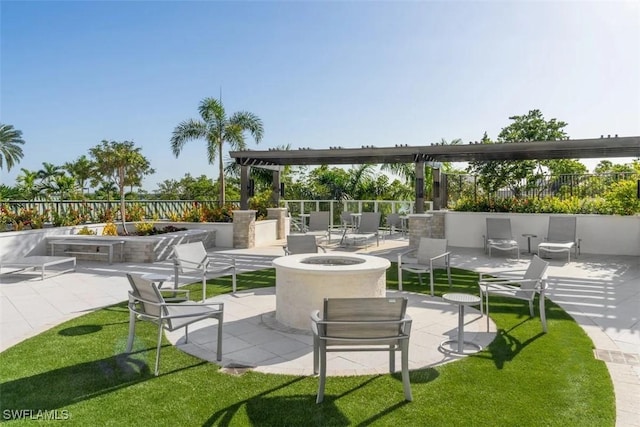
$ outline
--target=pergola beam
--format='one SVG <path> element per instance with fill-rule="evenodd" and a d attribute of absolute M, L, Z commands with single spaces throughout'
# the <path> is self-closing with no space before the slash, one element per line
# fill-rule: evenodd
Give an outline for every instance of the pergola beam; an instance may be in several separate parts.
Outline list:
<path fill-rule="evenodd" d="M 415 146 L 401 145 L 394 147 L 377 148 L 370 146 L 359 148 L 346 148 L 279 150 L 250 150 L 230 152 L 230 156 L 240 165 L 252 166 L 285 165 L 360 164 L 413 163 L 420 161 L 431 162 L 465 162 L 472 161 L 549 159 L 627 157 L 640 157 L 640 137 L 616 137 L 608 138 L 524 142 L 514 143 L 475 144 Z"/>

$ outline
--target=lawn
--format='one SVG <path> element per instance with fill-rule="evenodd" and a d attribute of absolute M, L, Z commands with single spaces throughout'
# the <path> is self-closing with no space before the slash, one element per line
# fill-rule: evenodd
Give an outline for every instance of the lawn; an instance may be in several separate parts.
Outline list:
<path fill-rule="evenodd" d="M 193 426 L 197 425 L 318 426 L 374 425 L 407 426 L 429 425 L 520 426 L 613 426 L 615 422 L 615 402 L 612 384 L 605 364 L 593 358 L 592 343 L 581 328 L 559 306 L 547 301 L 548 334 L 543 334 L 538 316 L 530 320 L 525 302 L 491 297 L 492 316 L 499 330 L 495 341 L 480 353 L 450 364 L 410 372 L 414 402 L 404 402 L 400 374 L 328 378 L 325 402 L 315 405 L 318 378 L 263 374 L 252 372 L 236 375 L 225 374 L 218 366 L 187 355 L 166 342 L 162 350 L 161 375 L 155 378 L 152 372 L 155 353 L 156 327 L 146 322 L 138 323 L 137 336 L 144 346 L 131 355 L 123 355 L 128 331 L 128 311 L 125 303 L 105 308 L 67 322 L 0 353 L 0 406 L 3 422 L 17 416 L 10 411 L 31 410 L 34 417 L 55 415 L 77 425 Z M 275 271 L 268 269 L 238 275 L 238 290 L 274 285 Z M 454 291 L 477 294 L 477 273 L 452 268 Z M 209 280 L 208 296 L 230 291 L 230 278 Z M 428 293 L 428 286 L 418 287 L 416 277 L 406 274 L 404 290 Z M 445 277 L 438 271 L 436 291 L 438 295 L 449 291 Z M 387 275 L 387 288 L 397 288 L 396 268 L 393 264 Z M 12 420 L 10 424 L 34 423 L 22 412 L 22 418 Z M 198 300 L 200 286 L 192 285 L 192 299 Z"/>

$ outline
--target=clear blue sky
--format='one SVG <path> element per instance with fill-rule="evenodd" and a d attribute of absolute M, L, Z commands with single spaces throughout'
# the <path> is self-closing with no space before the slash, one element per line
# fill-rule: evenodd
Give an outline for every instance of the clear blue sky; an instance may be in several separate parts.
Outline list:
<path fill-rule="evenodd" d="M 102 140 L 133 140 L 158 173 L 146 178 L 143 187 L 153 191 L 160 181 L 204 174 L 216 179 L 218 167 L 207 164 L 205 141 L 189 141 L 179 158 L 173 157 L 169 142 L 173 128 L 184 119 L 197 118 L 197 105 L 204 97 L 221 95 L 228 113 L 243 110 L 253 112 L 264 121 L 264 140 L 258 147 L 249 139 L 249 147 L 262 149 L 289 144 L 294 147 L 426 145 L 443 139 L 479 140 L 486 130 L 492 139 L 510 122 L 508 117 L 540 108 L 547 119 L 554 118 L 568 122 L 567 133 L 573 138 L 590 138 L 602 135 L 640 136 L 640 2 L 618 2 L 241 2 L 1 1 L 1 82 L 0 121 L 23 131 L 25 158 L 9 172 L 0 170 L 0 182 L 13 186 L 21 168 L 38 171 L 44 161 L 58 165 L 77 159 Z"/>

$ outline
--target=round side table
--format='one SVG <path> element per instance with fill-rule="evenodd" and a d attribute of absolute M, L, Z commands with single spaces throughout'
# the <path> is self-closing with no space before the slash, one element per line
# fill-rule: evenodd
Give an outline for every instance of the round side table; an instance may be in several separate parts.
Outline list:
<path fill-rule="evenodd" d="M 463 354 L 473 353 L 482 349 L 482 347 L 476 343 L 469 341 L 464 341 L 464 307 L 467 306 L 480 304 L 481 300 L 480 297 L 474 295 L 463 293 L 447 293 L 442 296 L 443 300 L 452 304 L 458 305 L 458 328 L 457 339 L 451 339 L 443 341 L 439 346 L 445 350 L 448 349 L 444 347 L 448 345 L 453 349 L 454 348 L 453 344 L 457 344 L 457 350 L 449 350 L 454 353 Z M 470 351 L 465 351 L 465 345 L 475 347 Z"/>
<path fill-rule="evenodd" d="M 531 238 L 537 238 L 537 235 L 528 233 L 524 233 L 526 234 L 522 234 L 522 236 L 527 238 L 527 253 L 530 254 L 531 254 Z"/>

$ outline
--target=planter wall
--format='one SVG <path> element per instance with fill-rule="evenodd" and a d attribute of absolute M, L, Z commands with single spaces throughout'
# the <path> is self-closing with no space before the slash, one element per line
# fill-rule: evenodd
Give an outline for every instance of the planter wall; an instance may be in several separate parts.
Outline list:
<path fill-rule="evenodd" d="M 539 236 L 531 239 L 532 252 L 537 252 L 537 244 L 546 236 L 549 216 L 557 216 L 561 214 L 527 214 L 505 213 L 451 212 L 447 212 L 445 218 L 445 235 L 450 246 L 458 247 L 483 248 L 483 236 L 486 232 L 486 217 L 506 217 L 511 219 L 512 232 L 514 237 L 519 243 L 521 251 L 527 248 L 527 238 L 521 234 L 530 233 Z M 581 251 L 585 253 L 609 255 L 625 255 L 640 256 L 640 216 L 575 215 L 577 219 L 577 237 L 581 239 Z"/>

